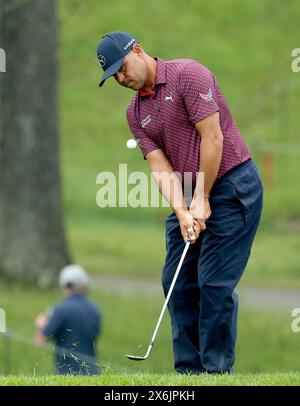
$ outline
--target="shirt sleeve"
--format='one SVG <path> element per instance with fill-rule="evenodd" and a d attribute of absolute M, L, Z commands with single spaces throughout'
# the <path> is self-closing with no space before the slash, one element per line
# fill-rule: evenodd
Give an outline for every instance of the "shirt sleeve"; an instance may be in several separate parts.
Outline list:
<path fill-rule="evenodd" d="M 51 315 L 47 324 L 44 328 L 42 332 L 45 337 L 49 339 L 50 338 L 54 337 L 54 338 L 58 336 L 63 324 L 63 314 L 60 308 L 56 307 Z"/>
<path fill-rule="evenodd" d="M 139 124 L 135 116 L 133 109 L 129 106 L 126 113 L 128 125 L 132 133 L 135 138 L 140 149 L 144 157 L 144 159 L 146 159 L 146 155 L 155 150 L 160 149 L 161 149 L 159 145 L 152 139 L 148 136 Z"/>
<path fill-rule="evenodd" d="M 189 119 L 193 125 L 219 110 L 219 107 L 217 101 L 216 82 L 213 74 L 204 66 L 195 61 L 191 61 L 180 74 L 180 86 L 183 99 L 188 113 Z"/>

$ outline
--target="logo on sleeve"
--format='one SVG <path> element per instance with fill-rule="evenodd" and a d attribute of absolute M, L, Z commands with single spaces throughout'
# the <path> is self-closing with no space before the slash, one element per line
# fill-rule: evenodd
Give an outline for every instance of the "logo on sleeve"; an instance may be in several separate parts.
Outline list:
<path fill-rule="evenodd" d="M 205 94 L 199 93 L 200 97 L 206 101 L 207 102 L 212 101 L 213 99 L 212 89 L 210 88 L 207 94 Z"/>
<path fill-rule="evenodd" d="M 141 121 L 141 125 L 143 129 L 144 128 L 151 122 L 151 118 L 150 114 L 145 117 L 147 118 L 145 118 Z"/>

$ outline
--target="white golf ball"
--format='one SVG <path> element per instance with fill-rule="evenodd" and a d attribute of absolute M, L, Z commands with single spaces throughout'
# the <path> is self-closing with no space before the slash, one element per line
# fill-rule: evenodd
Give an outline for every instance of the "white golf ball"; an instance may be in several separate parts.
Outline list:
<path fill-rule="evenodd" d="M 128 149 L 135 149 L 137 145 L 137 143 L 135 139 L 131 139 L 127 140 L 127 141 L 126 145 Z"/>

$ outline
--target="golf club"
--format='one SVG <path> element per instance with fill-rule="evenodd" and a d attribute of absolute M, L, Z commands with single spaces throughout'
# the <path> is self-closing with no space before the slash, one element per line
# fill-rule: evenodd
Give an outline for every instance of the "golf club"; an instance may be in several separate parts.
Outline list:
<path fill-rule="evenodd" d="M 181 268 L 187 252 L 190 245 L 191 241 L 192 240 L 188 239 L 185 245 L 185 247 L 178 265 L 171 284 L 161 312 L 153 335 L 147 351 L 145 355 L 143 356 L 126 355 L 127 358 L 131 360 L 140 361 L 145 360 L 148 358 L 154 343 L 159 327 L 172 292 L 173 289 L 177 278 Z"/>

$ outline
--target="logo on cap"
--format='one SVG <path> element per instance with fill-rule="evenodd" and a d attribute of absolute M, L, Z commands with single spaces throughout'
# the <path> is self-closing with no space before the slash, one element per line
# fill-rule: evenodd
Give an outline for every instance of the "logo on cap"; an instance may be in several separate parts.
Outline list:
<path fill-rule="evenodd" d="M 133 38 L 124 46 L 124 50 L 127 50 L 135 41 L 135 39 Z"/>
<path fill-rule="evenodd" d="M 104 67 L 106 63 L 106 60 L 104 56 L 103 55 L 99 55 L 98 58 L 99 62 L 102 67 Z"/>

